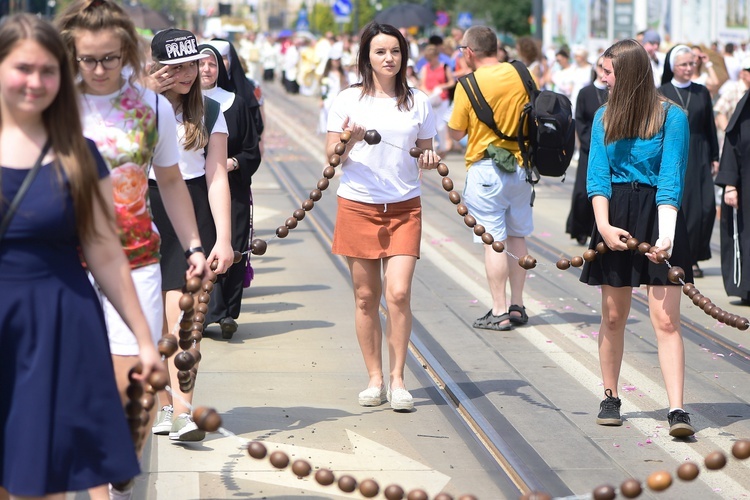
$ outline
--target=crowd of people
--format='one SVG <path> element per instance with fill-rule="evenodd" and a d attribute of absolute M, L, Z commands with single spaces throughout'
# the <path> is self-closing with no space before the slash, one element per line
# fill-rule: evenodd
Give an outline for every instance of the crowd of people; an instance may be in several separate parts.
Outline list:
<path fill-rule="evenodd" d="M 672 437 L 688 437 L 695 432 L 683 404 L 685 359 L 679 319 L 680 287 L 669 282 L 659 252 L 686 269 L 686 282 L 703 275 L 698 263 L 711 257 L 710 238 L 717 209 L 714 185 L 720 188 L 722 271 L 728 293 L 750 303 L 750 271 L 742 268 L 742 256 L 750 252 L 750 236 L 741 233 L 746 212 L 742 161 L 750 115 L 745 91 L 750 80 L 750 57 L 736 64 L 733 46 L 725 46 L 724 83 L 702 49 L 679 44 L 661 53 L 659 35 L 650 30 L 606 48 L 592 61 L 584 47 L 558 48 L 548 60 L 535 40 L 523 36 L 512 49 L 501 45 L 492 29 L 480 25 L 418 42 L 406 31 L 372 21 L 356 37 L 245 37 L 236 42 L 208 36 L 201 44 L 193 32 L 172 28 L 153 35 L 147 51 L 130 18 L 114 0 L 73 0 L 51 24 L 28 14 L 9 15 L 0 25 L 0 284 L 7 293 L 0 307 L 0 485 L 14 497 L 52 497 L 66 491 L 88 490 L 92 499 L 130 499 L 142 448 L 134 446 L 123 409 L 132 380 L 147 380 L 151 373 L 167 372 L 172 392 L 164 392 L 140 430 L 178 441 L 201 441 L 205 435 L 191 417 L 192 390 L 183 391 L 174 358 L 163 363 L 154 345 L 180 321 L 182 288 L 187 278 L 218 276 L 204 322 L 218 325 L 225 339 L 232 338 L 251 267 L 246 256 L 234 263 L 235 252 L 246 253 L 252 229 L 252 177 L 261 164 L 263 123 L 261 83 L 279 79 L 286 91 L 320 99 L 319 133 L 325 133 L 326 154 L 342 164 L 332 253 L 346 256 L 353 284 L 355 328 L 367 374 L 367 387 L 357 395 L 360 406 L 389 405 L 398 412 L 415 407 L 403 376 L 412 322 L 411 293 L 422 232 L 420 185 L 423 172 L 437 168 L 445 155 L 461 151 L 468 171 L 462 200 L 477 222 L 510 252 L 501 253 L 484 244 L 484 262 L 493 305 L 473 327 L 503 332 L 530 322 L 522 297 L 527 273 L 508 255 L 526 255 L 526 238 L 533 233 L 532 186 L 528 183 L 518 138 L 518 118 L 530 97 L 510 58 L 521 60 L 540 88 L 552 89 L 571 98 L 577 123 L 578 171 L 566 231 L 582 245 L 612 250 L 584 266 L 580 281 L 602 289 L 599 353 L 604 389 L 597 424 L 622 426 L 617 388 L 632 288 L 646 285 L 669 407 L 667 419 Z M 494 115 L 494 128 L 481 121 L 461 76 L 469 75 Z M 645 255 L 627 250 L 629 237 L 654 245 Z M 374 129 L 395 148 L 378 148 L 366 132 Z M 384 332 L 379 313 L 382 296 L 387 310 Z M 386 373 L 383 357 L 384 337 L 389 359 Z"/>

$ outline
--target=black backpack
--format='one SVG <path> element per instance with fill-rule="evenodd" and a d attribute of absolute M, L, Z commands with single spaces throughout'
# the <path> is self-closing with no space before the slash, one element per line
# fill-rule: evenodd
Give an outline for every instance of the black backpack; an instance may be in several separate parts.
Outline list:
<path fill-rule="evenodd" d="M 529 95 L 530 102 L 525 105 L 519 119 L 518 138 L 519 146 L 527 173 L 527 178 L 532 185 L 539 181 L 539 176 L 563 177 L 573 157 L 575 142 L 575 122 L 573 115 L 571 102 L 567 96 L 550 90 L 539 91 L 526 66 L 521 61 L 512 61 L 513 65 L 519 74 Z M 529 145 L 527 148 L 522 132 L 528 123 Z"/>
<path fill-rule="evenodd" d="M 527 180 L 532 186 L 539 182 L 541 176 L 559 177 L 564 176 L 572 158 L 575 145 L 575 124 L 570 100 L 564 95 L 548 90 L 539 91 L 526 66 L 521 61 L 511 61 L 519 75 L 529 96 L 529 101 L 524 107 L 519 118 L 518 128 L 514 135 L 505 134 L 498 129 L 494 121 L 494 113 L 480 92 L 475 78 L 472 73 L 459 78 L 476 113 L 479 120 L 490 128 L 499 137 L 507 141 L 517 140 L 527 174 Z M 528 136 L 524 136 L 523 131 L 528 126 Z"/>

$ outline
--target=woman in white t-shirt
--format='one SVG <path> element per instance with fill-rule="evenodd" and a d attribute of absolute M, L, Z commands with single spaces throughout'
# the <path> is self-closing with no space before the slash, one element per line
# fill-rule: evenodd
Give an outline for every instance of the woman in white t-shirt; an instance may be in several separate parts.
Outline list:
<path fill-rule="evenodd" d="M 200 246 L 200 240 L 189 194 L 177 165 L 179 158 L 173 109 L 165 98 L 134 83 L 140 77 L 143 60 L 134 25 L 119 5 L 110 1 L 102 1 L 95 4 L 87 0 L 80 0 L 71 4 L 59 17 L 57 23 L 69 51 L 77 63 L 74 67 L 80 78 L 80 104 L 85 135 L 94 141 L 110 167 L 116 218 L 123 248 L 130 262 L 131 273 L 142 308 L 149 322 L 154 343 L 161 337 L 163 320 L 162 280 L 159 262 L 160 238 L 148 209 L 148 171 L 151 166 L 183 249 Z M 101 295 L 107 326 L 110 348 L 121 398 L 125 401 L 129 370 L 138 363 L 139 346 L 134 336 L 106 297 Z M 188 257 L 189 276 L 202 276 L 206 265 L 205 255 L 197 253 Z M 136 446 L 139 454 L 144 440 Z"/>
<path fill-rule="evenodd" d="M 153 65 L 151 69 L 151 84 L 170 101 L 175 113 L 179 151 L 179 167 L 192 199 L 202 244 L 208 252 L 207 262 L 217 262 L 216 273 L 223 274 L 232 265 L 234 255 L 231 243 L 230 210 L 230 194 L 227 173 L 227 125 L 218 103 L 202 96 L 198 71 L 198 60 L 208 56 L 198 51 L 196 38 L 190 31 L 169 28 L 156 34 L 151 43 Z M 149 181 L 154 219 L 162 235 L 161 261 L 165 307 L 166 327 L 171 328 L 177 323 L 180 315 L 179 300 L 182 295 L 181 288 L 185 284 L 182 250 L 175 242 L 172 229 L 160 202 L 160 191 L 154 182 Z M 181 441 L 201 441 L 206 435 L 192 420 L 187 403 L 191 403 L 193 390 L 182 392 L 173 356 L 169 361 L 169 366 L 172 394 L 177 395 L 172 399 L 167 393 L 159 393 L 162 409 L 151 431 L 156 434 L 169 434 L 170 439 Z M 204 252 L 203 247 L 190 248 L 187 253 Z M 194 348 L 198 349 L 200 344 L 194 341 Z"/>
<path fill-rule="evenodd" d="M 406 77 L 408 46 L 402 34 L 393 26 L 372 22 L 365 27 L 361 38 L 358 67 L 362 82 L 342 91 L 335 100 L 329 113 L 326 151 L 330 159 L 345 130 L 351 136 L 341 157 L 342 177 L 338 193 L 338 209 L 332 252 L 346 256 L 352 277 L 355 300 L 355 327 L 369 377 L 368 387 L 358 395 L 360 406 L 376 406 L 389 401 L 394 410 L 413 410 L 413 398 L 404 386 L 404 371 L 412 320 L 410 302 L 412 278 L 419 253 L 421 226 L 420 179 L 422 169 L 436 169 L 441 158 L 432 150 L 432 138 L 436 135 L 435 117 L 426 94 L 409 86 Z M 390 376 L 388 387 L 384 382 L 382 356 L 382 333 L 379 315 L 380 295 L 385 297 L 387 308 L 386 334 L 390 361 Z M 367 129 L 377 131 L 384 142 L 371 145 L 364 141 Z M 415 161 L 408 152 L 415 146 L 424 150 Z"/>

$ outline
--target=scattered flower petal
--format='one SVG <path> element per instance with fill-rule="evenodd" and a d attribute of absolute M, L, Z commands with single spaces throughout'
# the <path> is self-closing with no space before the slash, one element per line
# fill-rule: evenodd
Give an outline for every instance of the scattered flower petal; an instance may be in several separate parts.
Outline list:
<path fill-rule="evenodd" d="M 631 385 L 623 385 L 622 387 L 623 391 L 627 392 L 631 392 L 636 390 L 637 389 L 635 386 Z"/>

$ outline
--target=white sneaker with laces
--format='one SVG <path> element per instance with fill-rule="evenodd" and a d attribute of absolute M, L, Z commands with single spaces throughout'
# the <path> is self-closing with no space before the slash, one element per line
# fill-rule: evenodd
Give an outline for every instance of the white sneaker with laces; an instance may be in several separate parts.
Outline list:
<path fill-rule="evenodd" d="M 169 436 L 170 440 L 185 441 L 201 441 L 205 438 L 206 432 L 202 430 L 200 430 L 193 420 L 190 414 L 186 413 L 182 413 L 173 422 Z"/>
<path fill-rule="evenodd" d="M 152 434 L 157 435 L 166 435 L 170 433 L 172 427 L 173 413 L 173 407 L 170 405 L 166 405 L 159 411 L 152 427 Z"/>
<path fill-rule="evenodd" d="M 409 411 L 413 410 L 414 406 L 412 395 L 404 388 L 400 388 L 390 389 L 389 387 L 387 394 L 387 399 L 390 403 L 393 410 L 400 411 Z"/>

